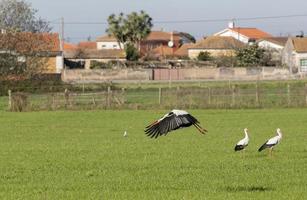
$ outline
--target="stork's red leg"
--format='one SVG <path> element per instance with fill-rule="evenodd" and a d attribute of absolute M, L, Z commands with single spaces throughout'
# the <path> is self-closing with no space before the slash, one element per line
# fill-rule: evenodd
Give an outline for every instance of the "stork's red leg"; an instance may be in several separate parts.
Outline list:
<path fill-rule="evenodd" d="M 198 125 L 197 124 L 193 124 L 201 134 L 206 134 L 207 130 L 206 130 L 202 128 Z"/>

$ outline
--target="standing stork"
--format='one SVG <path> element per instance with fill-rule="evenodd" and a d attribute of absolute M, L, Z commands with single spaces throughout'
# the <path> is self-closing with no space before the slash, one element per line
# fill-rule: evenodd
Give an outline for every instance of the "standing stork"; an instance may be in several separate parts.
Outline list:
<path fill-rule="evenodd" d="M 188 126 L 194 125 L 198 131 L 202 134 L 206 134 L 207 130 L 202 128 L 198 120 L 187 112 L 182 110 L 172 110 L 172 111 L 168 113 L 161 118 L 146 127 L 145 132 L 145 134 L 152 138 L 158 138 L 159 136 L 166 135 L 170 132 L 178 129 L 181 128 L 190 127 Z"/>
<path fill-rule="evenodd" d="M 246 128 L 244 129 L 245 137 L 237 143 L 234 149 L 235 151 L 239 151 L 243 150 L 244 151 L 246 147 L 247 147 L 249 142 L 248 129 Z"/>
<path fill-rule="evenodd" d="M 277 136 L 276 136 L 272 138 L 271 138 L 264 143 L 259 149 L 258 151 L 260 152 L 265 149 L 268 148 L 269 148 L 269 155 L 272 156 L 272 152 L 274 147 L 279 143 L 282 138 L 282 134 L 280 128 L 278 128 L 277 131 Z"/>

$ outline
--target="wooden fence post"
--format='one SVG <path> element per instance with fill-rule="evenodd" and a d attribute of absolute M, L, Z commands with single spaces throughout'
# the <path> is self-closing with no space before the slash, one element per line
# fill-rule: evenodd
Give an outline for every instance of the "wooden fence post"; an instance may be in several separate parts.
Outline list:
<path fill-rule="evenodd" d="M 124 105 L 126 101 L 125 94 L 125 88 L 122 88 L 122 102 Z"/>
<path fill-rule="evenodd" d="M 290 84 L 287 84 L 287 96 L 288 106 L 292 105 L 291 104 L 291 93 L 290 95 L 291 91 L 290 88 Z"/>
<path fill-rule="evenodd" d="M 256 81 L 256 87 L 255 85 L 256 89 L 256 94 L 255 96 L 256 100 L 255 98 L 256 106 L 256 107 L 259 106 L 259 88 L 258 81 Z"/>
<path fill-rule="evenodd" d="M 159 105 L 161 105 L 161 104 L 162 90 L 160 86 L 159 89 L 159 93 L 158 97 L 159 101 Z"/>
<path fill-rule="evenodd" d="M 96 103 L 95 98 L 96 97 L 92 96 L 92 102 L 95 107 L 96 105 Z"/>
<path fill-rule="evenodd" d="M 236 91 L 236 86 L 234 86 L 236 85 L 232 86 L 232 100 L 231 107 L 234 107 L 236 102 L 235 101 L 235 97 L 236 93 L 235 95 Z"/>
<path fill-rule="evenodd" d="M 212 88 L 208 87 L 208 101 L 209 107 L 211 104 L 211 89 Z"/>
<path fill-rule="evenodd" d="M 67 88 L 66 88 L 64 92 L 65 102 L 65 107 L 67 107 L 69 103 L 69 92 Z"/>
<path fill-rule="evenodd" d="M 112 87 L 108 86 L 107 93 L 107 107 L 109 108 L 111 105 L 111 88 Z"/>
<path fill-rule="evenodd" d="M 11 110 L 12 106 L 12 101 L 11 90 L 8 90 L 8 109 Z"/>
<path fill-rule="evenodd" d="M 176 107 L 178 108 L 179 103 L 178 99 L 180 98 L 179 94 L 180 90 L 180 88 L 181 87 L 177 86 L 176 93 Z"/>
<path fill-rule="evenodd" d="M 56 94 L 52 93 L 52 106 L 51 104 L 52 109 L 56 108 L 55 103 L 55 95 Z"/>

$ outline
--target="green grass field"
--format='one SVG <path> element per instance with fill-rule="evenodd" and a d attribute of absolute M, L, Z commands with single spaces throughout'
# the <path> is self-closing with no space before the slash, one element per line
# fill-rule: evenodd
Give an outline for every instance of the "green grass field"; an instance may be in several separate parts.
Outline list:
<path fill-rule="evenodd" d="M 143 131 L 146 125 L 162 115 L 166 111 L 101 111 L 12 113 L 0 111 L 0 199 L 137 199 L 273 199 L 306 199 L 307 193 L 307 109 L 284 109 L 258 110 L 190 110 L 191 114 L 198 118 L 202 125 L 209 130 L 209 134 L 205 136 L 200 135 L 195 128 L 182 129 L 156 140 L 147 138 Z M 275 149 L 273 158 L 268 157 L 268 152 L 257 153 L 258 147 L 264 143 L 266 139 L 275 135 L 275 130 L 278 126 L 282 130 L 284 136 L 280 145 Z M 244 157 L 239 153 L 235 153 L 233 149 L 237 141 L 243 138 L 243 130 L 245 126 L 249 128 L 251 140 Z M 128 137 L 124 138 L 122 133 L 128 130 Z"/>

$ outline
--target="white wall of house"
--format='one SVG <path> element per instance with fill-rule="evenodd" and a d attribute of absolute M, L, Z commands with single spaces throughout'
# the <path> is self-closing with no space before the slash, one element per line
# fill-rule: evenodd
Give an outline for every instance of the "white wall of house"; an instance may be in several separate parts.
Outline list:
<path fill-rule="evenodd" d="M 295 57 L 293 42 L 292 44 L 292 40 L 293 39 L 289 38 L 286 43 L 284 49 L 282 51 L 282 64 L 287 66 L 287 68 L 288 66 L 291 73 L 295 64 L 295 62 L 294 55 Z"/>
<path fill-rule="evenodd" d="M 98 50 L 107 49 L 121 49 L 122 47 L 122 50 L 124 45 L 122 43 L 121 46 L 119 45 L 117 41 L 109 41 L 107 42 L 97 42 L 97 48 Z"/>
<path fill-rule="evenodd" d="M 307 53 L 295 53 L 294 56 L 295 62 L 294 60 L 295 64 L 295 65 L 298 69 L 300 73 L 307 73 Z"/>
<path fill-rule="evenodd" d="M 215 36 L 225 36 L 232 37 L 246 44 L 249 42 L 249 38 L 239 33 L 229 29 L 225 29 L 225 30 L 215 34 Z"/>
<path fill-rule="evenodd" d="M 61 56 L 57 56 L 56 59 L 56 73 L 61 73 L 64 67 L 64 60 L 62 54 Z"/>
<path fill-rule="evenodd" d="M 208 52 L 211 54 L 209 55 L 214 57 L 225 56 L 231 56 L 235 55 L 235 50 L 227 49 L 190 49 L 189 48 L 188 53 L 189 58 L 194 59 L 196 59 L 198 56 L 200 52 Z"/>
<path fill-rule="evenodd" d="M 263 48 L 270 49 L 282 50 L 284 47 L 280 45 L 264 40 L 260 41 L 260 43 L 259 41 L 258 46 Z"/>

